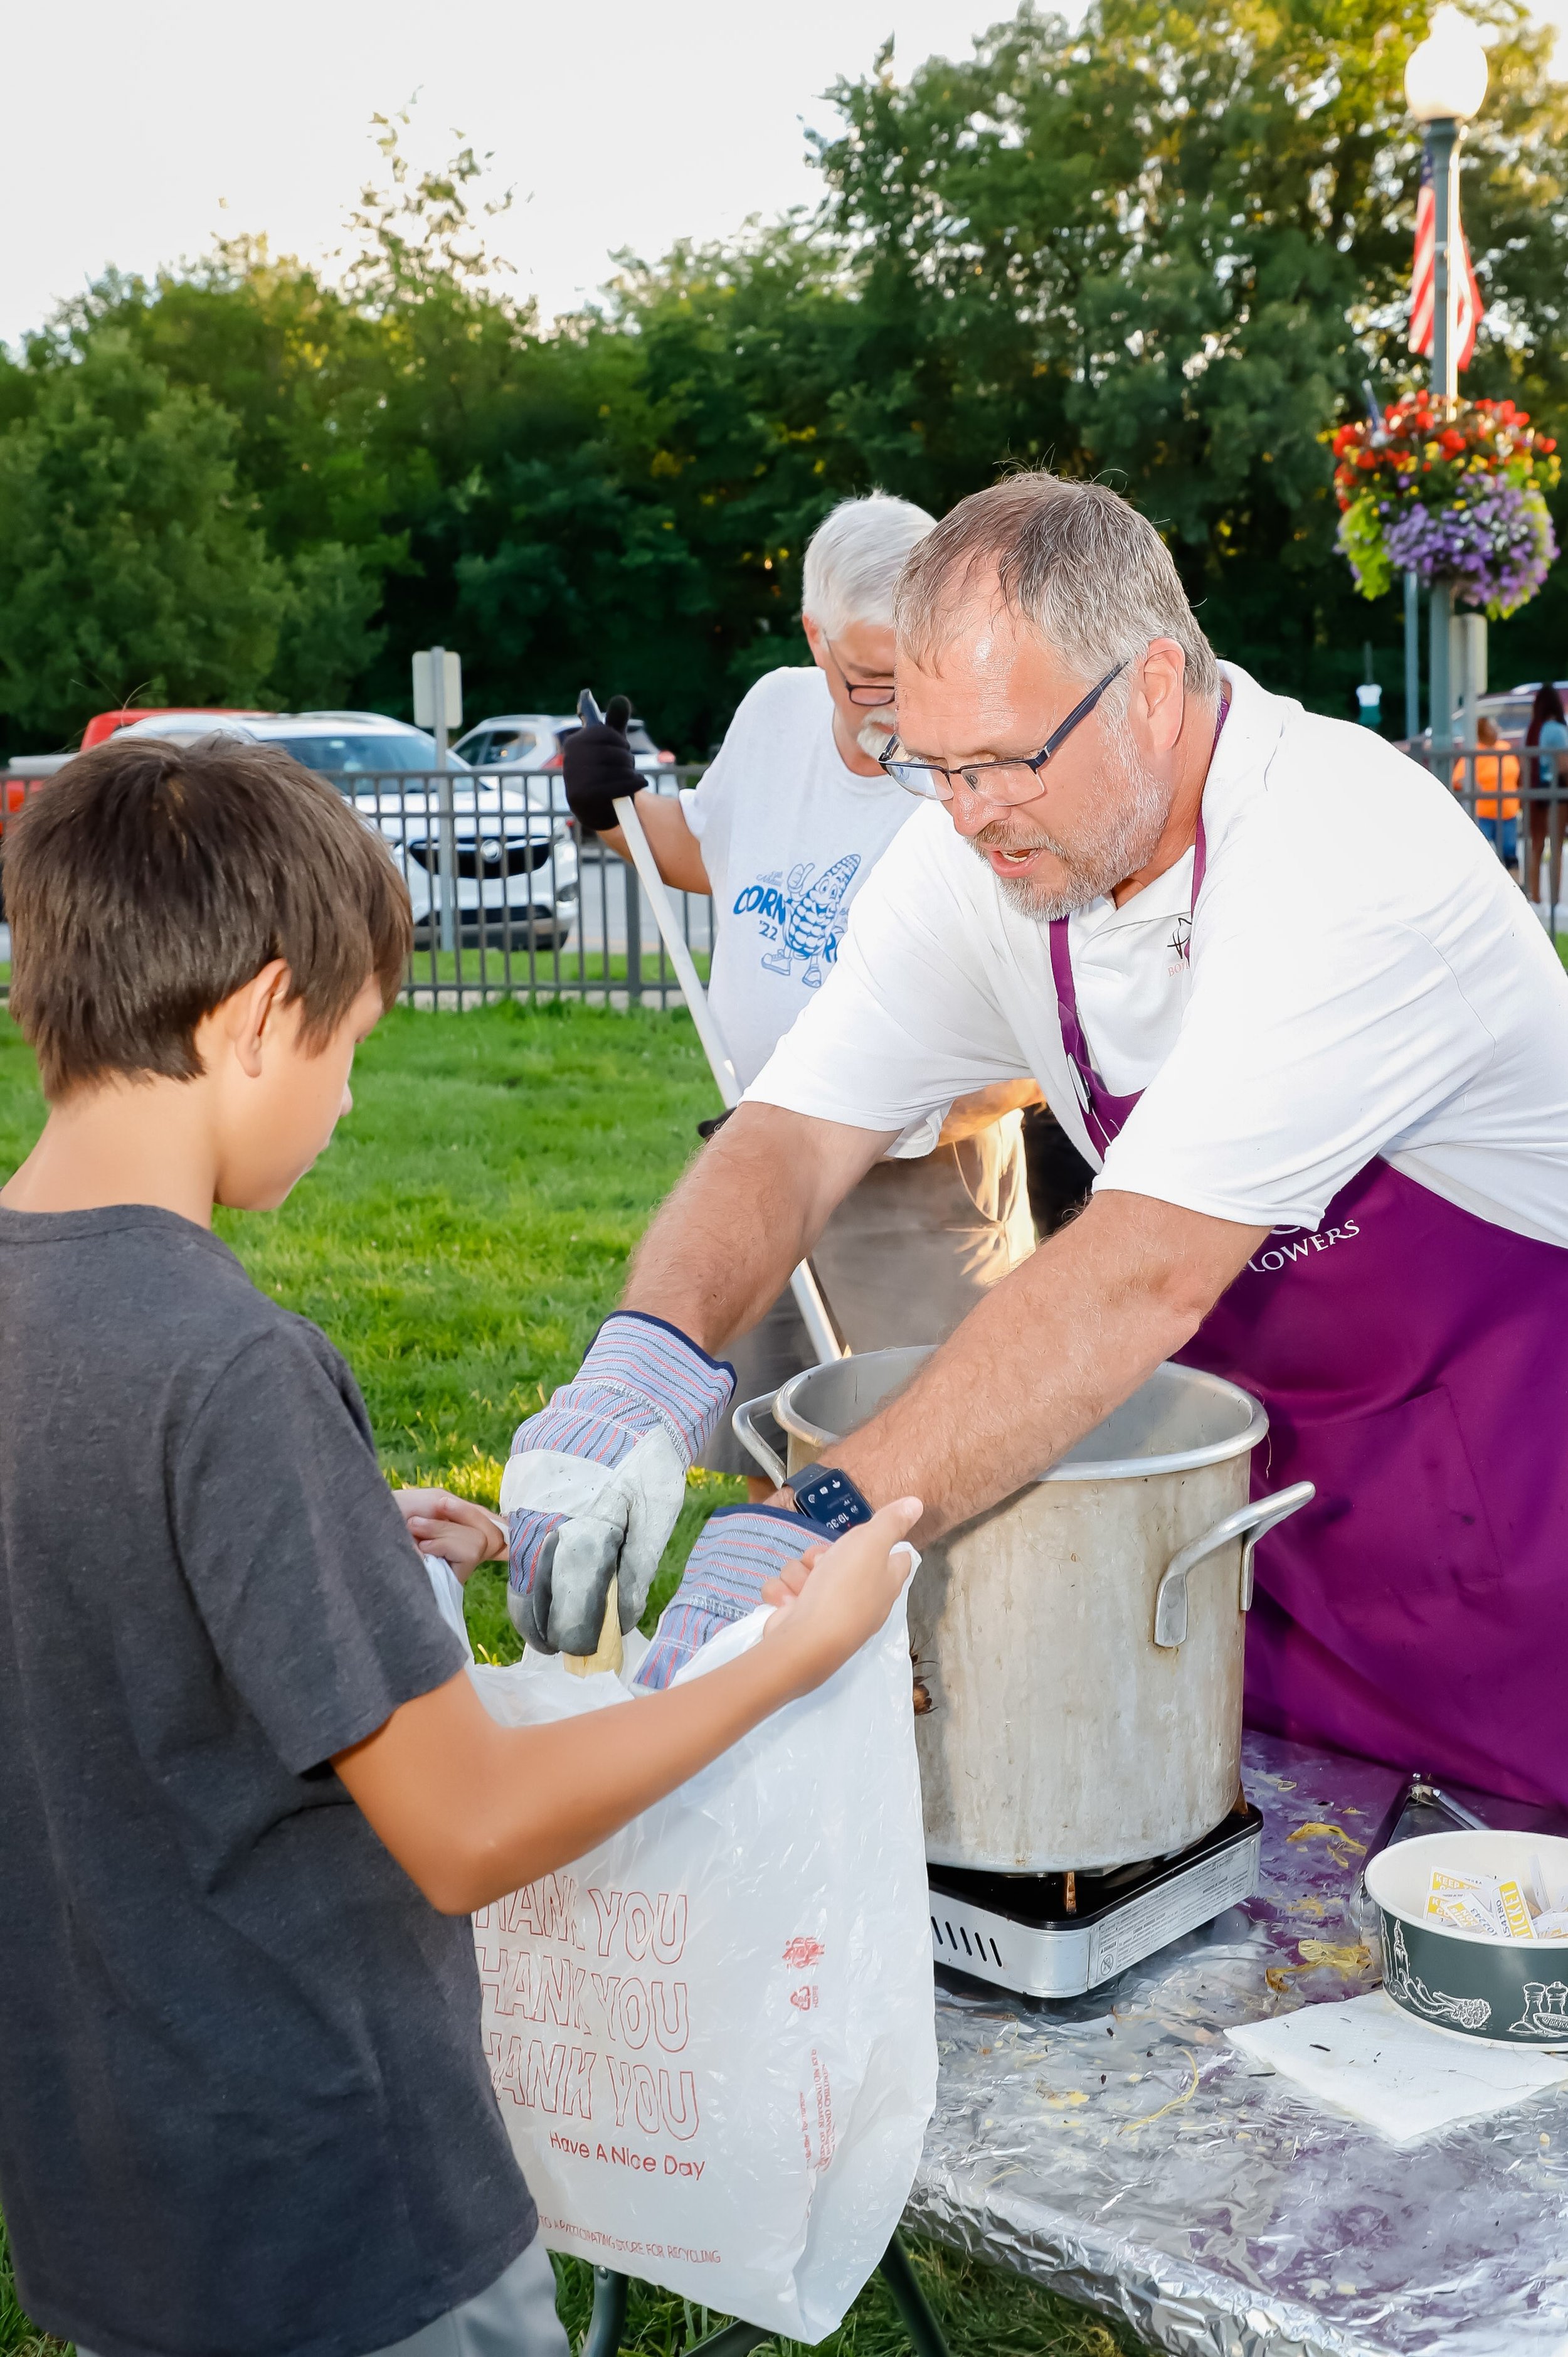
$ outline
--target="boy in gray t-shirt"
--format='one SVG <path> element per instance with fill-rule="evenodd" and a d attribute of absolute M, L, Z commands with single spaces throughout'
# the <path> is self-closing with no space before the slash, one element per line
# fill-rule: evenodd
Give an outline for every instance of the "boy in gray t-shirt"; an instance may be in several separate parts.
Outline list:
<path fill-rule="evenodd" d="M 41 2325 L 102 2357 L 353 2357 L 389 2350 L 565 2357 L 549 2267 L 487 2076 L 469 1910 L 568 1860 L 694 1772 L 780 1702 L 827 1676 L 886 1616 L 904 1572 L 888 1552 L 915 1512 L 893 1510 L 784 1589 L 768 1643 L 687 1687 L 555 1729 L 503 1729 L 484 1714 L 378 1464 L 354 1379 L 321 1333 L 262 1296 L 210 1228 L 213 1202 L 274 1208 L 323 1149 L 348 1099 L 351 1054 L 398 986 L 411 935 L 405 890 L 386 850 L 338 795 L 276 751 L 217 738 L 194 747 L 113 743 L 71 763 L 5 831 L 15 1016 L 37 1051 L 50 1114 L 40 1141 L 0 1197 L 0 2194 L 24 2300 Z"/>

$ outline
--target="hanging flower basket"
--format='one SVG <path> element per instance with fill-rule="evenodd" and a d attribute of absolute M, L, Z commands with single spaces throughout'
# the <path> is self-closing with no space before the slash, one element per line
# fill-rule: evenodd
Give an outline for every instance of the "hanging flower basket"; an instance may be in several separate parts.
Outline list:
<path fill-rule="evenodd" d="M 1512 613 L 1536 595 L 1559 549 L 1543 494 L 1559 480 L 1557 449 L 1511 402 L 1445 402 L 1413 394 L 1389 407 L 1380 422 L 1348 423 L 1332 436 L 1336 491 L 1341 512 L 1337 540 L 1364 597 L 1376 597 L 1391 588 L 1397 575 L 1412 569 L 1425 584 L 1445 579 L 1459 603 L 1484 608 L 1495 619 Z"/>

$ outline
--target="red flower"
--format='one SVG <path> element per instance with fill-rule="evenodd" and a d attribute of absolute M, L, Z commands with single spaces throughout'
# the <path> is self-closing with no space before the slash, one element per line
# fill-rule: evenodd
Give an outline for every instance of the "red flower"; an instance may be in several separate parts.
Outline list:
<path fill-rule="evenodd" d="M 1455 456 L 1463 452 L 1466 446 L 1466 437 L 1463 433 L 1451 427 L 1445 430 L 1440 436 L 1440 447 L 1447 455 Z"/>
<path fill-rule="evenodd" d="M 1378 463 L 1378 455 L 1369 449 L 1363 449 L 1358 453 L 1357 463 L 1362 469 L 1375 468 Z"/>
<path fill-rule="evenodd" d="M 1541 454 L 1549 456 L 1554 453 L 1557 447 L 1556 440 L 1549 437 L 1541 437 L 1537 440 L 1536 448 Z"/>

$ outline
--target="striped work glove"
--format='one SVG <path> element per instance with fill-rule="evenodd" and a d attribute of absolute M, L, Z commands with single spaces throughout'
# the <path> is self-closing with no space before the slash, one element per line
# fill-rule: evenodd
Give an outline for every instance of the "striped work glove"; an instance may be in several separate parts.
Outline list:
<path fill-rule="evenodd" d="M 737 1506 L 717 1509 L 699 1534 L 677 1590 L 660 1618 L 655 1637 L 638 1676 L 639 1685 L 659 1691 L 667 1686 L 695 1652 L 723 1628 L 746 1618 L 760 1605 L 762 1585 L 825 1537 L 822 1528 L 798 1513 L 771 1506 Z"/>
<path fill-rule="evenodd" d="M 499 1501 L 510 1536 L 509 1611 L 525 1641 L 542 1651 L 591 1655 L 600 1636 L 610 1579 L 619 1573 L 619 1618 L 623 1633 L 635 1626 L 682 1501 L 687 1469 L 712 1435 L 735 1387 L 733 1368 L 712 1359 L 674 1327 L 639 1313 L 619 1312 L 602 1325 L 574 1382 L 556 1390 L 547 1407 L 519 1427 L 502 1481 Z"/>

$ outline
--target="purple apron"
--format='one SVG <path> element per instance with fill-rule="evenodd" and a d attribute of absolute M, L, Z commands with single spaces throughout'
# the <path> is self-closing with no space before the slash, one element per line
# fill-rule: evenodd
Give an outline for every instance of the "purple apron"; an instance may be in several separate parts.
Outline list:
<path fill-rule="evenodd" d="M 1272 1428 L 1252 1463 L 1253 1494 L 1311 1479 L 1317 1496 L 1261 1544 L 1246 1650 L 1246 1714 L 1252 1726 L 1526 1801 L 1568 1804 L 1568 1250 L 1509 1232 L 1448 1202 L 1375 1157 L 1332 1200 L 1316 1232 L 1275 1230 L 1211 1309 L 1179 1359 L 1237 1382 L 1264 1402 Z M 1096 1073 L 1079 1022 L 1066 919 L 1049 928 L 1061 1033 L 1091 1139 L 1103 1155 L 1139 1100 L 1109 1092 Z M 1200 819 L 1194 858 L 1193 913 L 1206 866 Z"/>

